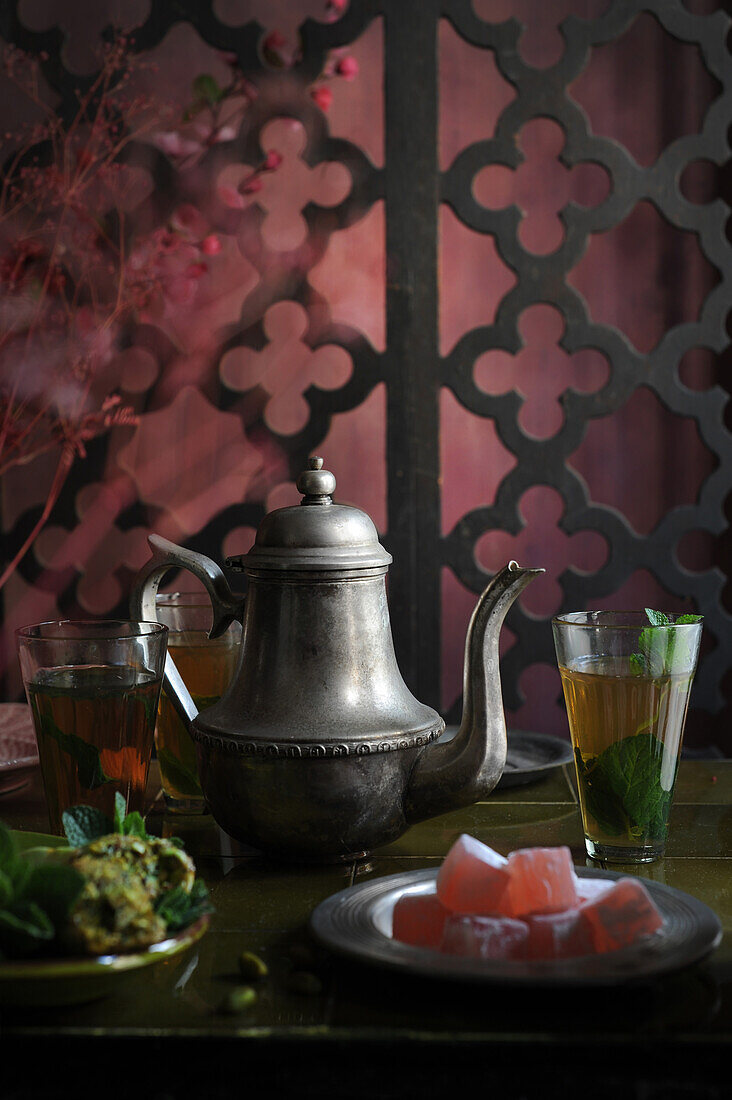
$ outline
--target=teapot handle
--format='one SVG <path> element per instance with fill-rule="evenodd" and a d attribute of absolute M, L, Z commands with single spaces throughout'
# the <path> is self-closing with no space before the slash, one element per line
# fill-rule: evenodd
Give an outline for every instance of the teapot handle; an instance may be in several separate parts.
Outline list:
<path fill-rule="evenodd" d="M 210 597 L 213 611 L 213 624 L 208 636 L 212 639 L 221 636 L 232 622 L 242 619 L 244 596 L 232 592 L 222 571 L 216 563 L 206 556 L 184 548 L 160 536 L 152 534 L 148 539 L 153 555 L 136 576 L 130 598 L 130 611 L 133 618 L 142 621 L 157 621 L 156 597 L 162 578 L 172 568 L 186 568 L 202 581 Z M 165 661 L 164 687 L 175 709 L 186 726 L 196 717 L 197 709 L 169 653 Z"/>

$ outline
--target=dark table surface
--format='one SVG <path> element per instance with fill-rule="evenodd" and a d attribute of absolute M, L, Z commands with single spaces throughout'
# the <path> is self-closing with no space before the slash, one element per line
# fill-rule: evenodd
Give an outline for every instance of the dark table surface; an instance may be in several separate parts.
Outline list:
<path fill-rule="evenodd" d="M 137 974 L 104 1000 L 60 1008 L 12 1008 L 0 1005 L 0 1035 L 4 1041 L 0 1093 L 12 1098 L 88 1093 L 97 1096 L 194 1097 L 275 1096 L 426 1097 L 487 1090 L 502 1098 L 586 1096 L 648 1099 L 732 1096 L 732 899 L 732 761 L 684 761 L 679 774 L 666 857 L 656 864 L 621 869 L 675 887 L 707 903 L 718 915 L 726 932 L 720 947 L 705 961 L 645 983 L 614 989 L 518 989 L 501 983 L 469 984 L 405 975 L 335 956 L 312 943 L 306 926 L 312 910 L 326 897 L 355 883 L 409 869 L 436 866 L 460 833 L 468 832 L 504 853 L 523 846 L 568 844 L 578 867 L 587 866 L 572 768 L 559 768 L 542 781 L 495 792 L 489 800 L 420 824 L 364 862 L 337 866 L 291 866 L 269 862 L 225 837 L 210 817 L 166 816 L 152 767 L 147 820 L 151 833 L 182 836 L 210 890 L 216 910 L 209 931 L 186 955 Z M 49 828 L 38 774 L 22 789 L 0 797 L 0 817 L 17 830 L 44 832 Z M 220 1011 L 227 993 L 238 984 L 237 959 L 242 951 L 254 951 L 268 964 L 269 975 L 257 985 L 257 1002 L 238 1016 Z M 316 977 L 307 991 L 295 988 L 302 970 Z"/>

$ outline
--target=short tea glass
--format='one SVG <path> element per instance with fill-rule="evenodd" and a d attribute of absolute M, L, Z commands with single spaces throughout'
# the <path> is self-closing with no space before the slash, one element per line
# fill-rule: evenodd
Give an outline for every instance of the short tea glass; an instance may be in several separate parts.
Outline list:
<path fill-rule="evenodd" d="M 234 621 L 222 635 L 212 640 L 208 636 L 213 616 L 211 601 L 206 592 L 184 593 L 176 592 L 156 595 L 156 617 L 169 628 L 168 651 L 199 711 L 216 703 L 228 686 L 237 667 L 240 650 L 241 623 Z M 206 808 L 203 794 L 199 781 L 195 745 L 187 729 L 163 689 L 160 699 L 156 731 L 156 747 L 166 808 L 173 813 L 204 813 Z"/>
<path fill-rule="evenodd" d="M 702 626 L 701 616 L 669 616 L 658 613 L 591 611 L 555 616 L 552 626 L 574 753 L 586 849 L 591 858 L 612 862 L 650 862 L 663 856 L 691 686 L 697 663 Z"/>
<path fill-rule="evenodd" d="M 74 621 L 69 620 L 29 625 L 16 631 L 20 665 L 35 728 L 51 830 L 62 834 L 62 813 L 77 804 L 91 805 L 113 818 L 116 792 L 123 794 L 128 812 L 145 810 L 145 794 L 152 751 L 156 715 L 166 655 L 167 628 L 159 623 L 116 620 Z"/>

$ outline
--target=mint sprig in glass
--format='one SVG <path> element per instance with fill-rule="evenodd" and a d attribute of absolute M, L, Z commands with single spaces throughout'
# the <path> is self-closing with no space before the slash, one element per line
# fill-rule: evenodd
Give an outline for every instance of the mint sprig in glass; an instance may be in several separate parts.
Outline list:
<path fill-rule="evenodd" d="M 574 751 L 587 854 L 609 862 L 647 862 L 663 856 L 691 686 L 696 668 L 703 617 L 689 614 L 674 616 L 647 608 L 644 613 L 580 612 L 555 617 L 552 625 Z"/>

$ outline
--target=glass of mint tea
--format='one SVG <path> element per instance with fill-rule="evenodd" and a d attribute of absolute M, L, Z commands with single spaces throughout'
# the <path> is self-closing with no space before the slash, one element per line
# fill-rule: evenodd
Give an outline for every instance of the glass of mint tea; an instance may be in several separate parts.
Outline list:
<path fill-rule="evenodd" d="M 575 612 L 554 617 L 552 627 L 574 753 L 587 854 L 592 858 L 612 862 L 649 862 L 663 857 L 691 687 L 697 663 L 703 618 L 698 615 L 668 615 L 648 609 L 644 613 L 604 611 Z"/>
<path fill-rule="evenodd" d="M 41 623 L 21 628 L 16 633 L 22 675 L 34 723 L 51 831 L 62 834 L 62 813 L 78 803 L 92 806 L 113 818 L 116 792 L 123 794 L 128 812 L 143 810 L 167 645 L 168 628 L 158 623 L 119 620 L 67 621 Z"/>
<path fill-rule="evenodd" d="M 160 593 L 156 596 L 157 618 L 169 628 L 168 650 L 198 709 L 203 710 L 217 702 L 227 689 L 238 664 L 242 627 L 239 621 L 232 623 L 222 635 L 212 641 L 208 636 L 213 620 L 212 604 L 207 591 Z M 195 744 L 163 688 L 160 699 L 155 740 L 166 808 L 172 813 L 202 813 L 207 809 L 199 780 Z"/>

